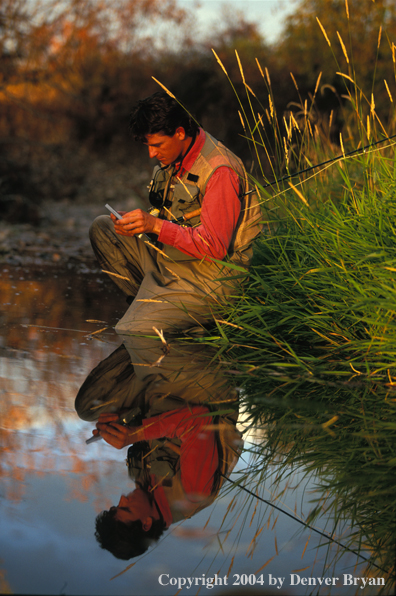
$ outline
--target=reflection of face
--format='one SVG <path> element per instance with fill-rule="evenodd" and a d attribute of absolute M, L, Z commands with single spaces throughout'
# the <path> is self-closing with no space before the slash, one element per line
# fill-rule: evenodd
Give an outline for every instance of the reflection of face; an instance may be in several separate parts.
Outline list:
<path fill-rule="evenodd" d="M 186 150 L 186 144 L 189 144 L 183 127 L 179 127 L 173 136 L 168 136 L 161 133 L 149 134 L 146 137 L 146 144 L 148 148 L 150 158 L 157 158 L 163 166 L 167 166 L 181 159 Z"/>
<path fill-rule="evenodd" d="M 147 493 L 138 487 L 137 489 L 127 495 L 122 495 L 116 509 L 115 519 L 124 523 L 129 523 L 137 520 L 141 520 L 144 526 L 145 520 L 150 518 L 159 519 L 159 515 L 155 505 L 151 503 Z"/>

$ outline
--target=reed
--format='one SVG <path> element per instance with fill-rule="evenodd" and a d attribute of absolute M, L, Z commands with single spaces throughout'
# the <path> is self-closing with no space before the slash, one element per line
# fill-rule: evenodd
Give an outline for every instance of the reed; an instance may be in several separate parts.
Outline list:
<path fill-rule="evenodd" d="M 370 560 L 368 572 L 388 577 L 386 591 L 391 593 L 394 586 L 394 572 L 396 491 L 394 469 L 396 462 L 396 168 L 392 122 L 388 131 L 376 115 L 374 92 L 366 95 L 353 78 L 353 69 L 349 63 L 348 74 L 340 73 L 349 99 L 344 129 L 337 146 L 329 139 L 330 122 L 318 121 L 314 98 L 320 86 L 320 77 L 310 102 L 302 101 L 280 123 L 271 99 L 270 75 L 258 65 L 268 85 L 268 105 L 261 104 L 246 81 L 238 58 L 250 112 L 240 103 L 240 114 L 246 137 L 257 157 L 258 173 L 253 181 L 262 199 L 264 232 L 256 243 L 254 263 L 239 295 L 233 297 L 216 318 L 216 326 L 203 340 L 217 347 L 219 358 L 237 378 L 243 390 L 242 402 L 249 424 L 266 430 L 265 437 L 252 448 L 255 458 L 244 480 L 259 486 L 268 469 L 276 462 L 278 478 L 286 476 L 292 467 L 315 475 L 324 497 L 313 506 L 312 521 L 325 512 L 333 514 L 334 528 L 345 522 L 350 526 L 345 544 L 367 555 Z M 293 172 L 333 158 L 332 162 L 293 177 Z M 243 271 L 234 266 L 235 276 L 245 277 Z"/>
<path fill-rule="evenodd" d="M 385 576 L 375 565 L 394 577 L 396 491 L 394 469 L 396 462 L 396 237 L 396 172 L 392 141 L 385 148 L 335 164 L 345 182 L 342 194 L 337 199 L 317 200 L 317 177 L 280 191 L 271 207 L 264 210 L 268 231 L 257 242 L 254 264 L 242 294 L 229 303 L 217 320 L 217 331 L 205 340 L 214 343 L 243 388 L 243 402 L 252 426 L 266 429 L 266 437 L 253 448 L 257 456 L 256 465 L 250 468 L 245 480 L 259 484 L 266 470 L 276 462 L 278 478 L 288 475 L 292 466 L 315 476 L 324 496 L 313 510 L 312 520 L 332 512 L 335 529 L 341 523 L 350 525 L 346 547 L 355 548 L 371 560 L 370 573 Z M 326 181 L 320 180 L 324 192 Z"/>

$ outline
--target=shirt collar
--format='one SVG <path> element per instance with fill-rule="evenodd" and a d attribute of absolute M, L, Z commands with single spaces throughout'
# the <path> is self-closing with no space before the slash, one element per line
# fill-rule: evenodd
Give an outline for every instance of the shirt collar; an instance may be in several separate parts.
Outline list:
<path fill-rule="evenodd" d="M 162 515 L 167 529 L 172 524 L 173 520 L 172 514 L 170 509 L 169 504 L 164 491 L 163 486 L 159 485 L 152 491 L 153 497 L 156 503 L 156 504 Z"/>
<path fill-rule="evenodd" d="M 189 171 L 195 162 L 204 144 L 206 139 L 206 135 L 203 129 L 201 127 L 198 134 L 192 147 L 183 160 L 181 172 L 179 172 L 179 176 L 183 171 Z"/>

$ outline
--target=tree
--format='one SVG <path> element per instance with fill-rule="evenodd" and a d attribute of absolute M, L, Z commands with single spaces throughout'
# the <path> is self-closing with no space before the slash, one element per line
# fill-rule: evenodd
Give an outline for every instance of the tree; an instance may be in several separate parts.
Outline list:
<path fill-rule="evenodd" d="M 3 135 L 9 133 L 17 120 L 19 128 L 23 120 L 24 135 L 37 134 L 38 123 L 31 118 L 32 111 L 51 122 L 52 126 L 46 128 L 47 140 L 75 137 L 79 141 L 90 141 L 95 144 L 108 143 L 119 130 L 120 118 L 125 128 L 129 107 L 145 90 L 154 88 L 151 79 L 155 54 L 163 48 L 165 34 L 157 35 L 158 29 L 163 30 L 163 24 L 172 25 L 173 33 L 185 23 L 187 16 L 177 5 L 175 0 L 40 0 L 27 3 L 22 0 L 0 0 L 0 48 L 12 48 L 12 68 L 3 67 L 3 105 L 11 117 L 3 121 Z"/>

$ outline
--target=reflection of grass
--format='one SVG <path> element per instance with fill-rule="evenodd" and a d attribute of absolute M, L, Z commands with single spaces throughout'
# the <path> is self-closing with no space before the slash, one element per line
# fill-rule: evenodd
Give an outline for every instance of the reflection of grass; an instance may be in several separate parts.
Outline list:
<path fill-rule="evenodd" d="M 309 477 L 312 473 L 318 487 L 318 496 L 308 522 L 320 525 L 323 516 L 331 518 L 326 531 L 338 538 L 342 527 L 350 526 L 346 536 L 340 538 L 343 545 L 358 551 L 378 566 L 392 573 L 394 563 L 395 541 L 394 529 L 395 509 L 395 486 L 393 469 L 395 456 L 395 436 L 394 405 L 388 399 L 387 390 L 375 385 L 350 388 L 347 384 L 311 382 L 300 379 L 288 381 L 285 377 L 277 382 L 273 380 L 259 386 L 253 380 L 250 384 L 250 395 L 248 399 L 253 416 L 259 416 L 266 425 L 267 435 L 253 450 L 256 455 L 255 464 L 250 466 L 249 475 L 258 483 L 274 465 L 279 478 L 289 476 L 291 468 L 299 469 Z M 386 575 L 374 567 L 370 571 L 379 576 Z M 336 556 L 341 556 L 342 548 Z"/>

